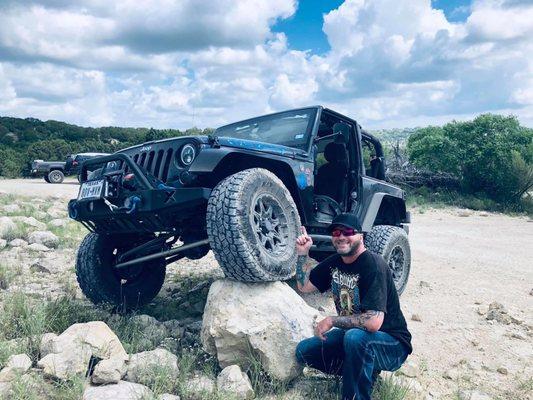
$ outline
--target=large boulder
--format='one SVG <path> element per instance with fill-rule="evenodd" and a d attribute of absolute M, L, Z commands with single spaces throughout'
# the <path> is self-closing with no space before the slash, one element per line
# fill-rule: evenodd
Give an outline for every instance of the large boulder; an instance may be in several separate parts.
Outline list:
<path fill-rule="evenodd" d="M 204 313 L 201 337 L 204 348 L 209 354 L 216 355 L 220 364 L 224 368 L 235 363 L 245 370 L 254 362 L 254 358 L 259 360 L 267 373 L 272 377 L 285 381 L 295 378 L 302 370 L 295 356 L 295 348 L 302 339 L 313 336 L 313 321 L 319 316 L 319 312 L 306 304 L 304 300 L 286 283 L 278 282 L 250 284 L 227 280 L 218 280 L 211 285 Z"/>
<path fill-rule="evenodd" d="M 116 384 L 101 386 L 90 386 L 85 389 L 82 399 L 85 400 L 142 400 L 152 398 L 153 394 L 151 390 L 147 387 L 142 385 L 130 382 L 121 381 Z"/>
<path fill-rule="evenodd" d="M 28 237 L 28 242 L 31 244 L 36 243 L 41 244 L 45 246 L 53 248 L 57 247 L 59 243 L 59 239 L 56 235 L 49 231 L 36 231 L 31 233 Z"/>
<path fill-rule="evenodd" d="M 126 370 L 125 360 L 120 357 L 114 357 L 112 358 L 103 360 L 98 363 L 94 369 L 91 379 L 92 382 L 96 384 L 104 384 L 117 383 L 125 376 Z"/>
<path fill-rule="evenodd" d="M 47 354 L 42 359 L 38 361 L 37 366 L 41 368 L 46 375 L 61 379 L 67 379 L 74 375 L 86 374 L 91 356 L 103 360 L 114 358 L 118 358 L 125 361 L 128 360 L 128 356 L 118 338 L 110 328 L 103 321 L 90 321 L 92 322 L 75 324 L 71 326 L 60 335 L 56 337 L 51 336 L 47 338 L 47 342 L 41 344 Z"/>

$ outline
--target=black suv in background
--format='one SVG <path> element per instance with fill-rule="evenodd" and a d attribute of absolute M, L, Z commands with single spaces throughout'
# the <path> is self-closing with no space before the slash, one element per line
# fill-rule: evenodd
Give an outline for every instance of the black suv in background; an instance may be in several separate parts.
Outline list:
<path fill-rule="evenodd" d="M 31 167 L 31 176 L 43 176 L 45 181 L 49 183 L 62 183 L 66 175 L 77 175 L 79 181 L 79 176 L 81 164 L 83 161 L 99 157 L 109 155 L 106 153 L 79 153 L 77 154 L 69 155 L 65 162 L 59 161 L 53 161 L 33 160 Z"/>

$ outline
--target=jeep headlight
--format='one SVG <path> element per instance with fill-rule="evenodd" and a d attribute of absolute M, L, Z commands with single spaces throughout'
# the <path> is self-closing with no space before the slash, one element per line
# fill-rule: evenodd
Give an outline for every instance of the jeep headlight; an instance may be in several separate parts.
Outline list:
<path fill-rule="evenodd" d="M 191 165 L 194 160 L 196 156 L 196 148 L 191 144 L 185 144 L 182 148 L 180 154 L 180 161 L 184 166 L 188 166 Z"/>

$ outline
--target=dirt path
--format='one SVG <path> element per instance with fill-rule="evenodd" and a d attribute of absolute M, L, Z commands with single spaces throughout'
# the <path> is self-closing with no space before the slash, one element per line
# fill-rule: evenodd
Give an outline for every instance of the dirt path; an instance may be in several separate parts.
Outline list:
<path fill-rule="evenodd" d="M 401 302 L 410 329 L 413 335 L 414 353 L 409 363 L 415 363 L 419 381 L 424 389 L 431 394 L 428 398 L 454 398 L 459 389 L 477 389 L 502 399 L 517 399 L 532 398 L 533 382 L 533 222 L 525 217 L 517 217 L 455 209 L 431 210 L 426 211 L 414 209 L 412 213 L 410 238 L 412 250 L 412 268 L 409 282 Z M 58 185 L 48 184 L 40 180 L 0 180 L 0 192 L 43 197 L 53 196 L 62 201 L 77 196 L 78 186 L 74 181 Z M 199 267 L 215 268 L 214 258 L 211 254 L 199 261 L 181 261 L 170 269 L 179 274 Z M 494 302 L 501 303 L 506 310 L 506 314 L 497 311 L 491 312 L 497 320 L 487 320 L 488 306 Z M 420 322 L 411 320 L 414 313 L 418 315 Z"/>

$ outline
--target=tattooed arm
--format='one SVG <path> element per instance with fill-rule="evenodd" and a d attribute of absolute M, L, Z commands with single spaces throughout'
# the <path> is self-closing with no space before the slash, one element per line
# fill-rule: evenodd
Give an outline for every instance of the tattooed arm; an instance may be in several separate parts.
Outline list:
<path fill-rule="evenodd" d="M 345 329 L 359 328 L 372 333 L 378 331 L 383 323 L 384 313 L 380 311 L 369 310 L 365 312 L 348 316 L 330 316 L 325 318 L 318 323 L 315 328 L 315 335 L 321 339 L 325 340 L 324 334 L 332 328 L 335 327 Z"/>
<path fill-rule="evenodd" d="M 362 313 L 356 314 L 349 316 L 338 316 L 332 317 L 332 326 L 339 328 L 347 329 L 356 328 L 360 328 L 366 330 L 370 332 L 375 332 L 379 330 L 383 322 L 384 317 L 384 313 L 381 311 L 368 310 L 368 311 Z"/>
<path fill-rule="evenodd" d="M 296 274 L 297 286 L 300 291 L 304 293 L 312 292 L 318 290 L 309 280 L 309 276 L 311 269 L 310 265 L 308 262 L 308 256 L 309 250 L 313 243 L 311 237 L 308 236 L 304 226 L 303 225 L 301 229 L 302 234 L 297 238 L 296 243 L 296 250 L 298 255 L 297 259 L 296 270 Z"/>

